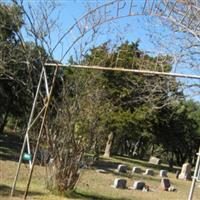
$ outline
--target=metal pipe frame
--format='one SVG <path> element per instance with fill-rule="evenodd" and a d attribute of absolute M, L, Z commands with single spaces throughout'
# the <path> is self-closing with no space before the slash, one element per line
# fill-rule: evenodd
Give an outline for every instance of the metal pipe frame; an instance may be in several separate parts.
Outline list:
<path fill-rule="evenodd" d="M 116 71 L 127 72 L 131 72 L 137 74 L 155 75 L 165 76 L 169 76 L 182 78 L 199 79 L 200 79 L 200 75 L 190 74 L 173 73 L 163 72 L 155 71 L 145 70 L 141 70 L 125 68 L 117 68 L 119 67 L 113 68 L 109 67 L 93 66 L 78 65 L 64 64 L 46 63 L 45 62 L 45 66 L 49 66 L 54 67 L 57 65 L 60 67 L 65 68 L 73 68 L 88 69 L 99 70 Z"/>

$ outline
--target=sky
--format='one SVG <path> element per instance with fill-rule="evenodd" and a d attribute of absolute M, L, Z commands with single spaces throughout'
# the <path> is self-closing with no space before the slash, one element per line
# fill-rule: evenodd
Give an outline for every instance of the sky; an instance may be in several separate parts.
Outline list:
<path fill-rule="evenodd" d="M 139 39 L 141 40 L 140 44 L 140 48 L 145 50 L 154 51 L 152 44 L 148 42 L 149 38 L 144 30 L 144 23 L 146 23 L 143 19 L 142 21 L 143 16 L 138 17 L 137 16 L 133 17 L 124 18 L 119 20 L 114 20 L 102 25 L 101 32 L 95 39 L 94 45 L 102 44 L 101 43 L 110 39 L 115 40 L 118 35 L 130 41 L 136 41 Z M 54 14 L 53 17 L 57 17 L 59 14 L 59 18 L 58 22 L 60 30 L 64 33 L 66 31 L 75 23 L 75 20 L 79 19 L 86 12 L 87 2 L 93 7 L 97 6 L 96 5 L 97 0 L 56 0 L 58 7 L 59 11 Z M 77 30 L 73 29 L 71 32 L 63 41 L 66 49 L 70 42 L 70 41 L 77 37 Z M 60 35 L 56 30 L 52 35 L 52 39 L 55 44 Z M 37 7 L 39 1 L 36 0 L 32 1 L 24 0 L 25 4 L 30 2 Z M 121 9 L 121 14 L 127 14 L 130 5 L 127 4 L 127 8 Z M 55 52 L 55 57 L 59 59 L 61 55 L 59 48 Z M 104 3 L 110 2 L 107 0 L 99 0 L 99 5 Z M 113 11 L 111 9 L 111 15 L 116 15 L 116 5 Z M 112 29 L 112 33 L 109 34 L 106 29 L 108 26 Z M 137 4 L 142 4 L 143 0 L 137 0 Z M 65 58 L 64 62 L 68 62 Z M 69 55 L 65 57 L 67 58 L 70 56 Z M 104 28 L 104 34 L 102 31 Z M 128 31 L 124 31 L 125 28 Z M 129 0 L 126 2 L 130 2 Z M 107 8 L 109 9 L 113 7 Z M 87 39 L 87 34 L 86 37 Z"/>
<path fill-rule="evenodd" d="M 91 34 L 86 34 L 83 39 L 79 40 L 64 58 L 61 62 L 66 63 L 71 55 L 75 56 L 75 51 L 78 52 L 80 48 L 80 44 L 90 43 L 84 48 L 88 49 L 92 46 L 96 46 L 106 41 L 111 40 L 114 42 L 119 40 L 119 38 L 123 38 L 123 42 L 125 40 L 131 41 L 129 42 L 140 40 L 140 49 L 144 51 L 151 52 L 152 55 L 158 55 L 161 51 L 161 53 L 165 53 L 176 54 L 179 49 L 179 44 L 181 47 L 181 40 L 175 44 L 173 38 L 177 37 L 177 35 L 174 35 L 168 27 L 163 25 L 159 20 L 155 20 L 155 18 L 140 15 L 140 16 L 129 17 L 111 21 L 101 26 L 99 32 L 92 42 L 91 40 Z M 65 32 L 74 24 L 76 20 L 80 18 L 85 13 L 88 3 L 94 8 L 97 4 L 97 0 L 56 0 L 58 6 L 55 13 L 52 14 L 52 19 L 57 18 L 57 23 L 58 25 L 52 33 L 52 48 L 61 36 Z M 63 56 L 66 49 L 71 45 L 72 41 L 76 39 L 80 35 L 78 30 L 76 27 L 69 32 L 69 33 L 62 41 L 60 45 L 55 49 L 54 54 L 54 58 L 60 60 Z M 200 74 L 200 69 L 196 68 L 192 69 L 188 68 L 186 64 L 181 63 L 174 67 L 173 72 L 184 73 L 196 74 Z M 126 5 L 120 4 L 121 8 L 119 11 L 121 15 L 126 15 L 129 11 L 130 5 L 126 4 Z M 192 98 L 200 102 L 200 96 L 194 94 L 199 91 L 194 88 L 194 93 L 191 93 L 192 89 L 185 90 L 185 93 L 190 95 L 192 94 Z M 108 6 L 108 15 L 112 15 L 115 16 L 117 11 L 117 6 Z M 164 37 L 166 37 L 165 48 L 161 44 L 159 47 L 154 44 L 155 40 L 162 41 Z M 24 0 L 26 7 L 30 3 L 37 8 L 39 1 L 35 0 L 30 1 Z M 143 4 L 145 2 L 142 0 L 136 0 L 137 7 L 133 8 L 135 13 Z M 185 83 L 187 82 L 188 84 L 195 83 L 200 84 L 200 80 L 190 80 L 180 79 Z M 154 38 L 149 31 L 150 28 L 155 30 L 157 34 Z M 99 0 L 98 4 L 108 3 L 110 1 Z"/>

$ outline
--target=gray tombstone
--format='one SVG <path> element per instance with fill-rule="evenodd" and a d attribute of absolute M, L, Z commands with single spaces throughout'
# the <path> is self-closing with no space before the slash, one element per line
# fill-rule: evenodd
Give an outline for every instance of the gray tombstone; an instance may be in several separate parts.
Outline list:
<path fill-rule="evenodd" d="M 167 170 L 160 170 L 160 177 L 167 177 Z"/>
<path fill-rule="evenodd" d="M 105 170 L 101 169 L 97 169 L 96 172 L 101 173 L 109 173 Z"/>
<path fill-rule="evenodd" d="M 133 183 L 133 187 L 132 185 L 131 189 L 138 190 L 143 190 L 144 186 L 145 188 L 145 183 L 141 181 L 136 181 Z"/>
<path fill-rule="evenodd" d="M 152 156 L 151 156 L 149 160 L 150 165 L 151 164 L 160 165 L 161 164 L 161 160 L 159 158 Z"/>
<path fill-rule="evenodd" d="M 48 163 L 48 165 L 52 165 L 54 161 L 53 157 L 52 159 L 51 157 Z"/>
<path fill-rule="evenodd" d="M 141 173 L 142 172 L 141 168 L 137 167 L 133 167 L 132 169 L 132 173 Z"/>
<path fill-rule="evenodd" d="M 199 168 L 197 177 L 197 181 L 200 182 L 200 168 Z"/>
<path fill-rule="evenodd" d="M 145 173 L 142 174 L 152 176 L 154 175 L 154 171 L 151 169 L 146 169 Z"/>
<path fill-rule="evenodd" d="M 147 185 L 145 185 L 142 190 L 144 192 L 149 192 L 150 190 L 149 186 Z"/>
<path fill-rule="evenodd" d="M 176 172 L 176 178 L 177 180 L 180 174 L 180 171 L 178 169 Z"/>
<path fill-rule="evenodd" d="M 177 190 L 176 189 L 174 186 L 170 186 L 168 189 L 169 192 L 173 192 Z"/>
<path fill-rule="evenodd" d="M 168 191 L 169 187 L 170 189 L 171 183 L 170 185 L 170 180 L 166 178 L 163 178 L 161 181 L 161 188 L 166 191 Z"/>
<path fill-rule="evenodd" d="M 181 173 L 180 173 L 178 178 L 180 179 L 187 180 L 191 180 L 191 165 L 188 163 L 184 163 L 186 164 L 183 164 L 181 171 Z"/>
<path fill-rule="evenodd" d="M 117 172 L 122 173 L 126 173 L 127 171 L 127 166 L 125 165 L 120 165 L 122 164 L 118 165 L 118 167 L 116 171 Z"/>
<path fill-rule="evenodd" d="M 114 180 L 114 184 L 111 186 L 115 188 L 125 189 L 127 186 L 126 187 L 127 181 L 126 179 L 117 178 Z"/>

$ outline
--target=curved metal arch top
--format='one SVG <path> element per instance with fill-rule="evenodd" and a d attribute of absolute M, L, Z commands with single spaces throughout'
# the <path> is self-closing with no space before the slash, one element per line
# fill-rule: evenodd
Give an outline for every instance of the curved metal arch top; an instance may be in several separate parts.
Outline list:
<path fill-rule="evenodd" d="M 64 38 L 68 37 L 70 33 L 75 33 L 77 34 L 75 39 L 71 41 L 70 45 L 68 46 L 60 60 L 61 63 L 63 60 L 74 45 L 89 32 L 102 25 L 111 21 L 129 17 L 138 16 L 152 16 L 159 17 L 163 19 L 168 21 L 176 26 L 183 31 L 192 34 L 200 43 L 200 23 L 198 19 L 192 16 L 191 20 L 187 20 L 191 15 L 196 16 L 200 16 L 200 7 L 198 1 L 194 0 L 114 0 L 107 3 L 98 6 L 90 10 L 76 21 L 59 39 L 53 48 L 52 53 L 57 49 L 59 45 L 64 39 Z"/>

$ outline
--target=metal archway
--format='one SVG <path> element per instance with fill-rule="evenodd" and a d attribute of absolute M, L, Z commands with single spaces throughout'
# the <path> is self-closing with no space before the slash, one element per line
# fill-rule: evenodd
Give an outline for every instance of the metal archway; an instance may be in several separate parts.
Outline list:
<path fill-rule="evenodd" d="M 61 63 L 74 45 L 82 38 L 91 31 L 92 31 L 97 27 L 110 21 L 135 16 L 146 15 L 160 17 L 174 24 L 182 30 L 187 32 L 191 34 L 200 42 L 200 36 L 199 31 L 200 27 L 200 23 L 193 18 L 188 25 L 187 19 L 190 12 L 195 14 L 199 14 L 199 10 L 200 6 L 197 0 L 159 0 L 161 1 L 153 0 L 146 0 L 142 1 L 132 0 L 114 0 L 99 6 L 95 8 L 90 10 L 78 20 L 60 37 L 58 41 L 52 49 L 51 55 L 58 49 L 60 44 L 64 38 L 68 37 L 70 33 L 74 31 L 78 33 L 75 39 L 71 43 L 64 53 L 59 62 Z M 29 146 L 29 132 L 32 127 L 42 115 L 42 121 L 40 125 L 40 128 L 34 154 L 33 156 L 32 163 L 30 163 L 30 171 L 26 188 L 24 195 L 24 199 L 26 199 L 31 181 L 32 176 L 37 152 L 43 130 L 46 117 L 48 110 L 57 73 L 59 69 L 63 65 L 56 64 L 54 74 L 51 83 L 48 83 L 46 73 L 46 66 L 45 62 L 41 62 L 42 68 L 38 85 L 32 107 L 31 113 L 29 119 L 19 160 L 16 175 L 12 187 L 11 196 L 13 196 L 17 181 L 22 160 L 22 156 L 26 145 Z M 36 103 L 39 97 L 38 94 L 40 90 L 42 83 L 42 79 L 44 79 L 44 85 L 46 89 L 44 106 L 42 108 L 35 116 Z M 200 159 L 200 154 L 198 154 L 198 157 L 193 180 L 190 192 L 188 199 L 191 200 L 193 193 L 196 179 L 198 171 Z M 187 75 L 182 74 L 182 76 L 194 78 L 195 75 Z M 151 71 L 147 73 L 150 73 L 155 74 L 159 72 L 151 72 Z M 146 73 L 143 71 L 138 72 L 133 73 Z M 26 11 L 25 14 L 28 18 L 28 14 Z M 186 8 L 186 12 L 182 7 L 182 6 Z M 83 66 L 79 66 L 79 68 L 84 68 Z M 31 21 L 28 22 L 32 25 Z M 181 9 L 178 9 L 180 5 Z M 76 67 L 75 65 L 70 67 Z M 176 73 L 174 76 L 178 76 Z M 124 71 L 121 69 L 117 69 L 120 70 Z M 24 12 L 25 10 L 23 6 Z"/>

